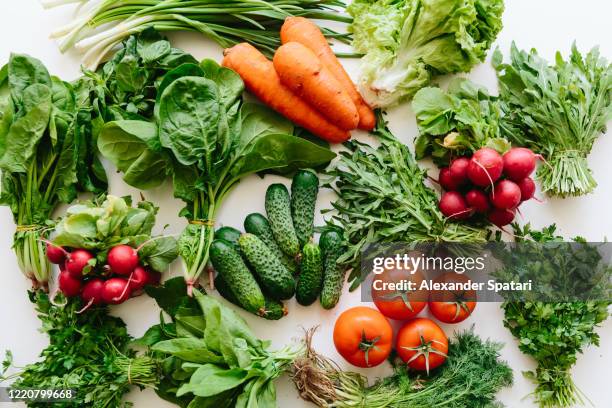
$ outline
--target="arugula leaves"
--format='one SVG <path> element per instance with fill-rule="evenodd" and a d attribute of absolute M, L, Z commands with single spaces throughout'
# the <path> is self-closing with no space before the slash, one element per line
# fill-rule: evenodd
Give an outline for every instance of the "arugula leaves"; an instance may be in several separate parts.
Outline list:
<path fill-rule="evenodd" d="M 337 261 L 353 269 L 349 278 L 352 282 L 351 291 L 360 285 L 364 277 L 361 273 L 361 254 L 370 244 L 396 242 L 485 242 L 487 237 L 486 229 L 448 221 L 438 209 L 438 199 L 435 192 L 424 184 L 426 172 L 420 168 L 409 149 L 395 138 L 388 129 L 382 113 L 378 114 L 377 127 L 373 132 L 381 141 L 381 145 L 377 148 L 351 140 L 344 145 L 349 149 L 340 153 L 340 158 L 326 171 L 330 181 L 326 185 L 334 190 L 339 198 L 333 205 L 334 212 L 329 223 L 342 227 L 348 248 Z"/>
<path fill-rule="evenodd" d="M 54 407 L 62 408 L 93 407 L 117 407 L 124 406 L 122 398 L 134 385 L 140 387 L 154 387 L 157 381 L 157 362 L 147 356 L 139 356 L 127 347 L 131 339 L 122 320 L 109 315 L 105 307 L 91 307 L 87 313 L 76 313 L 82 306 L 79 299 L 64 299 L 61 294 L 56 297 L 56 301 L 65 301 L 61 307 L 51 303 L 47 294 L 39 292 L 30 292 L 30 299 L 36 306 L 42 329 L 49 336 L 49 344 L 41 353 L 40 361 L 28 365 L 15 375 L 1 380 L 17 377 L 11 386 L 19 388 L 53 388 L 57 389 L 72 388 L 77 390 L 75 399 L 69 402 L 53 403 Z M 50 406 L 46 402 L 28 402 L 28 407 L 39 408 Z M 10 359 L 6 359 L 5 369 L 10 363 Z"/>
<path fill-rule="evenodd" d="M 84 91 L 79 82 L 70 84 L 50 75 L 42 63 L 37 59 L 24 55 L 12 54 L 8 63 L 0 72 L 0 155 L 1 185 L 0 204 L 10 207 L 17 225 L 17 231 L 14 237 L 14 247 L 21 271 L 32 281 L 35 288 L 40 287 L 46 288 L 51 268 L 46 258 L 43 240 L 48 236 L 51 214 L 59 203 L 71 203 L 80 191 L 98 194 L 106 190 L 107 184 L 105 172 L 96 155 L 96 140 L 92 125 L 92 106 L 88 93 Z"/>
<path fill-rule="evenodd" d="M 145 189 L 157 186 L 167 178 L 172 177 L 175 197 L 182 199 L 187 204 L 181 213 L 190 222 L 179 239 L 179 252 L 185 264 L 185 276 L 190 291 L 208 262 L 208 251 L 214 235 L 214 220 L 224 198 L 241 179 L 249 174 L 271 171 L 286 173 L 301 168 L 314 168 L 329 163 L 336 155 L 327 148 L 294 135 L 295 129 L 291 123 L 262 106 L 242 103 L 244 84 L 237 74 L 211 60 L 204 60 L 199 65 L 187 63 L 167 72 L 158 85 L 153 121 L 119 120 L 108 123 L 103 127 L 98 142 L 99 150 L 124 173 L 124 181 L 137 188 Z"/>
<path fill-rule="evenodd" d="M 537 173 L 543 192 L 561 197 L 582 195 L 592 192 L 596 184 L 586 159 L 597 137 L 605 130 L 606 122 L 612 118 L 612 64 L 599 55 L 599 50 L 595 48 L 583 56 L 573 44 L 571 56 L 565 61 L 558 52 L 554 64 L 550 64 L 539 56 L 535 50 L 519 51 L 513 43 L 509 63 L 503 63 L 502 53 L 497 49 L 493 56 L 493 65 L 497 71 L 503 117 L 501 125 L 505 136 L 518 145 L 528 147 L 544 156 L 548 164 L 539 168 Z"/>
<path fill-rule="evenodd" d="M 160 324 L 150 328 L 142 338 L 137 340 L 138 344 L 149 346 L 154 355 L 162 360 L 162 376 L 157 391 L 159 396 L 182 407 L 245 407 L 276 408 L 276 395 L 274 382 L 302 351 L 288 348 L 275 352 L 268 351 L 269 343 L 258 339 L 238 314 L 215 299 L 195 290 L 193 298 L 186 295 L 187 286 L 181 277 L 165 281 L 163 287 L 147 287 L 146 291 L 172 319 L 172 323 L 166 323 L 162 317 Z"/>
<path fill-rule="evenodd" d="M 469 155 L 482 147 L 489 147 L 498 151 L 502 154 L 510 148 L 510 143 L 502 136 L 499 123 L 501 112 L 497 98 L 490 96 L 486 89 L 464 78 L 458 78 L 451 81 L 447 92 L 435 87 L 422 88 L 413 99 L 412 106 L 416 116 L 420 134 L 415 143 L 415 155 L 418 160 L 430 155 L 437 164 L 447 166 L 452 158 Z"/>
<path fill-rule="evenodd" d="M 522 352 L 533 357 L 538 365 L 535 371 L 524 372 L 525 376 L 535 382 L 537 386 L 533 394 L 536 402 L 542 407 L 572 407 L 583 403 L 582 395 L 573 382 L 570 371 L 577 360 L 577 356 L 587 345 L 599 345 L 599 336 L 594 329 L 609 317 L 608 308 L 612 303 L 602 299 L 609 299 L 609 286 L 599 288 L 607 291 L 608 296 L 601 296 L 598 301 L 542 302 L 538 301 L 520 302 L 509 300 L 502 305 L 505 315 L 504 324 L 519 341 L 519 347 Z M 587 245 L 580 237 L 573 240 L 584 245 L 570 245 L 554 233 L 556 228 L 552 225 L 540 231 L 532 230 L 529 224 L 523 228 L 513 226 L 519 242 L 523 242 L 506 255 L 510 258 L 504 265 L 522 265 L 509 271 L 515 281 L 527 281 L 532 278 L 542 282 L 547 278 L 554 288 L 559 275 L 569 277 L 563 280 L 574 287 L 568 290 L 574 294 L 590 280 L 582 274 L 594 274 L 598 271 L 601 257 L 597 249 Z M 541 245 L 526 245 L 532 241 L 538 243 L 559 243 L 563 246 L 550 257 L 543 257 L 538 252 L 534 255 L 533 251 L 541 251 Z M 607 278 L 600 281 L 604 284 L 609 285 L 611 271 L 607 268 Z M 537 257 L 543 261 L 535 263 L 529 261 Z M 598 288 L 588 288 L 595 293 Z"/>

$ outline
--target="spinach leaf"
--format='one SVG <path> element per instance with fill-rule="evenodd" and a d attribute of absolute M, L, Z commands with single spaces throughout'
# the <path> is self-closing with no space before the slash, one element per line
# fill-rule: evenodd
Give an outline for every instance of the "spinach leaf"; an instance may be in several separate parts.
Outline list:
<path fill-rule="evenodd" d="M 139 252 L 139 254 L 144 262 L 156 271 L 163 271 L 167 270 L 169 266 L 178 256 L 178 248 L 176 240 L 174 237 L 161 237 L 163 238 L 156 239 L 144 245 Z"/>

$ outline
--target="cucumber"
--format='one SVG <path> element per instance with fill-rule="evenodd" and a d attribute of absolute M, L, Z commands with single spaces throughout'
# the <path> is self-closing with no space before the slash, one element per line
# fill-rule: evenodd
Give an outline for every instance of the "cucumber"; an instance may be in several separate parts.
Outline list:
<path fill-rule="evenodd" d="M 274 299 L 266 298 L 265 301 L 265 311 L 261 314 L 256 314 L 268 320 L 278 320 L 289 313 L 283 303 Z M 230 287 L 223 278 L 222 275 L 218 274 L 214 281 L 215 287 L 221 296 L 233 304 L 242 308 L 243 307 L 233 293 Z"/>
<path fill-rule="evenodd" d="M 255 271 L 264 290 L 275 299 L 282 300 L 291 298 L 295 292 L 295 282 L 291 273 L 285 268 L 281 262 L 264 243 L 261 239 L 254 235 L 249 233 L 244 233 L 239 240 L 239 244 L 243 254 Z"/>
<path fill-rule="evenodd" d="M 328 229 L 322 233 L 319 241 L 322 252 L 324 270 L 323 277 L 323 286 L 321 291 L 320 302 L 323 308 L 328 309 L 335 307 L 339 300 L 344 282 L 345 274 L 344 268 L 337 264 L 337 260 L 342 252 L 342 235 L 338 230 L 332 229 Z"/>
<path fill-rule="evenodd" d="M 210 259 L 215 269 L 230 286 L 231 290 L 239 304 L 246 310 L 255 314 L 263 314 L 265 311 L 265 299 L 263 293 L 254 277 L 244 262 L 239 252 L 228 242 L 224 240 L 214 240 L 210 248 Z"/>
<path fill-rule="evenodd" d="M 291 206 L 289 193 L 285 185 L 281 184 L 271 184 L 267 190 L 265 200 L 265 208 L 274 238 L 280 248 L 284 253 L 293 258 L 298 256 L 300 249 L 300 245 L 293 224 L 291 213 Z"/>
<path fill-rule="evenodd" d="M 296 290 L 296 299 L 299 304 L 307 306 L 316 301 L 321 291 L 323 276 L 323 269 L 321 251 L 318 245 L 312 242 L 308 242 L 302 249 L 301 274 L 300 272 Z"/>
<path fill-rule="evenodd" d="M 261 213 L 252 213 L 245 218 L 244 225 L 245 231 L 248 233 L 254 234 L 262 240 L 274 254 L 292 274 L 296 274 L 298 270 L 296 262 L 282 251 L 275 240 L 272 231 L 269 221 Z"/>
<path fill-rule="evenodd" d="M 293 178 L 291 188 L 291 212 L 295 231 L 301 246 L 305 245 L 310 241 L 314 234 L 314 219 L 316 202 L 319 188 L 319 179 L 312 171 L 304 170 L 299 170 Z"/>
<path fill-rule="evenodd" d="M 216 230 L 214 237 L 215 239 L 219 239 L 224 240 L 234 245 L 235 249 L 239 250 L 238 240 L 242 232 L 233 227 L 225 226 Z"/>

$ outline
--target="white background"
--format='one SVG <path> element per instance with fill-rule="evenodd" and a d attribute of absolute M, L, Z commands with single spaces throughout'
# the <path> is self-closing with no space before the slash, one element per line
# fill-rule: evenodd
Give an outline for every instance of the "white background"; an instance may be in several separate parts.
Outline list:
<path fill-rule="evenodd" d="M 599 44 L 603 55 L 612 58 L 612 3 L 608 0 L 507 0 L 503 21 L 505 27 L 496 42 L 506 54 L 513 40 L 522 48 L 536 47 L 542 56 L 552 59 L 557 49 L 566 54 L 575 39 L 582 51 Z M 612 197 L 612 182 L 608 181 L 612 148 L 612 134 L 608 132 L 595 143 L 589 162 L 599 185 L 593 194 L 585 197 L 566 199 L 550 199 L 543 204 L 531 201 L 520 207 L 525 220 L 540 228 L 554 222 L 565 237 L 580 235 L 595 241 L 612 236 L 612 218 L 609 214 Z M 51 30 L 66 23 L 71 17 L 71 7 L 44 12 L 36 0 L 3 1 L 0 16 L 0 65 L 8 60 L 10 52 L 27 53 L 42 60 L 52 73 L 66 80 L 75 79 L 79 74 L 79 56 L 71 53 L 60 54 L 54 41 L 47 38 Z M 3 206 L 0 210 L 0 253 L 2 279 L 0 285 L 0 351 L 12 349 L 17 366 L 35 361 L 40 351 L 47 343 L 46 337 L 38 332 L 39 322 L 26 295 L 29 284 L 20 273 L 11 246 L 14 225 L 9 209 Z M 335 319 L 345 309 L 360 303 L 358 292 L 343 295 L 339 305 L 333 311 L 325 311 L 317 305 L 305 309 L 291 300 L 289 316 L 278 322 L 271 322 L 242 313 L 257 335 L 271 340 L 277 348 L 301 337 L 302 327 L 321 325 L 314 343 L 316 348 L 348 368 L 334 349 L 331 336 Z M 471 318 L 456 327 L 444 327 L 447 333 L 474 325 L 477 333 L 505 343 L 502 354 L 515 371 L 515 386 L 501 392 L 499 398 L 510 408 L 534 406 L 527 396 L 534 387 L 521 376 L 521 371 L 535 368 L 533 363 L 518 350 L 516 342 L 502 324 L 502 312 L 497 304 L 479 304 Z M 600 348 L 588 347 L 573 370 L 573 376 L 578 386 L 597 408 L 612 408 L 612 394 L 609 369 L 612 365 L 612 318 L 598 330 L 602 338 Z M 246 215 L 254 211 L 263 212 L 263 196 L 267 185 L 283 179 L 268 176 L 264 180 L 254 177 L 244 180 L 226 200 L 218 218 L 219 223 L 240 228 Z M 112 312 L 125 320 L 132 335 L 139 336 L 151 325 L 157 322 L 158 310 L 152 299 L 141 297 L 114 308 Z M 161 206 L 158 225 L 170 224 L 170 233 L 179 233 L 186 222 L 177 216 L 182 203 L 172 198 L 171 189 L 168 185 L 146 193 L 146 197 Z M 221 49 L 198 34 L 172 34 L 173 44 L 190 52 L 199 58 L 208 57 L 221 60 Z M 407 104 L 390 111 L 390 126 L 396 135 L 410 145 L 416 133 L 415 118 Z M 306 407 L 310 405 L 298 399 L 295 389 L 286 377 L 278 381 L 279 406 L 283 408 Z M 171 405 L 161 400 L 151 391 L 134 391 L 128 396 L 138 407 L 165 407 Z M 487 61 L 473 70 L 470 77 L 495 91 L 496 84 L 494 72 Z M 136 191 L 126 186 L 110 167 L 110 192 L 117 195 L 131 194 L 136 198 Z M 388 372 L 389 368 L 385 365 L 364 371 L 373 379 Z M 319 208 L 328 207 L 332 195 L 323 191 L 319 199 Z M 358 61 L 345 62 L 351 74 L 357 75 Z M 181 274 L 177 263 L 170 274 Z"/>

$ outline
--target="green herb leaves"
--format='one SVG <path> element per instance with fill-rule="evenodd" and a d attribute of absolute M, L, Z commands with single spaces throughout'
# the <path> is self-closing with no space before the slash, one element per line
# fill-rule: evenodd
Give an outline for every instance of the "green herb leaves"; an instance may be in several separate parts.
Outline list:
<path fill-rule="evenodd" d="M 539 168 L 537 175 L 544 192 L 561 197 L 582 195 L 591 192 L 596 186 L 586 159 L 597 137 L 604 131 L 606 122 L 612 118 L 612 64 L 601 57 L 597 48 L 582 56 L 574 45 L 568 61 L 558 53 L 554 64 L 549 64 L 534 51 L 519 51 L 513 43 L 509 63 L 503 63 L 501 53 L 498 49 L 493 56 L 493 64 L 498 73 L 503 121 L 503 134 L 516 144 L 528 147 L 544 156 L 548 164 Z"/>
<path fill-rule="evenodd" d="M 147 293 L 156 299 L 157 303 L 169 313 L 173 323 L 167 323 L 163 321 L 150 329 L 140 342 L 148 344 L 155 356 L 163 359 L 162 377 L 157 392 L 161 397 L 184 407 L 249 407 L 276 408 L 276 396 L 274 380 L 282 374 L 301 351 L 288 348 L 275 352 L 268 351 L 268 344 L 255 336 L 241 317 L 215 299 L 195 290 L 193 298 L 186 296 L 186 284 L 180 277 L 165 282 L 162 288 L 147 287 Z"/>
<path fill-rule="evenodd" d="M 0 169 L 2 173 L 2 192 L 0 196 L 0 203 L 10 207 L 17 225 L 14 245 L 21 271 L 33 281 L 35 287 L 47 285 L 50 267 L 44 256 L 44 245 L 41 240 L 47 237 L 49 217 L 58 204 L 72 202 L 80 190 L 99 194 L 106 189 L 106 175 L 96 155 L 95 138 L 91 124 L 91 101 L 87 92 L 83 92 L 79 83 L 69 84 L 51 76 L 39 60 L 24 55 L 12 55 L 7 66 L 2 69 L 0 76 Z"/>

